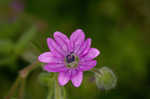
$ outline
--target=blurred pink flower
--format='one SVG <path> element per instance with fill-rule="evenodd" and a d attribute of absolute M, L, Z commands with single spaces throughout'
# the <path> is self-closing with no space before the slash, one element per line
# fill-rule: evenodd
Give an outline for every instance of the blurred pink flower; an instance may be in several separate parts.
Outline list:
<path fill-rule="evenodd" d="M 96 66 L 97 61 L 92 59 L 96 58 L 100 53 L 100 51 L 99 50 L 95 48 L 91 48 L 91 39 L 89 38 L 85 40 L 85 36 L 84 32 L 80 29 L 77 29 L 76 31 L 72 33 L 72 34 L 69 39 L 67 36 L 60 32 L 55 32 L 54 35 L 54 40 L 51 38 L 47 38 L 47 43 L 50 50 L 49 52 L 46 52 L 40 55 L 38 58 L 40 62 L 46 63 L 46 64 L 43 69 L 49 72 L 59 72 L 59 74 L 58 81 L 61 86 L 63 86 L 69 82 L 70 79 L 75 87 L 79 87 L 81 85 L 83 78 L 83 71 L 87 71 Z"/>
<path fill-rule="evenodd" d="M 23 2 L 22 2 L 19 0 L 13 0 L 11 4 L 12 10 L 14 10 L 15 13 L 19 13 L 24 11 L 24 6 Z"/>

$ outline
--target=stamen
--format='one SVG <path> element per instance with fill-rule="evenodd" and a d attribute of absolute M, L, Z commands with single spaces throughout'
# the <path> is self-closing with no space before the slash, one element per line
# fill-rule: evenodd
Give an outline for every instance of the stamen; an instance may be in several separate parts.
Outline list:
<path fill-rule="evenodd" d="M 71 54 L 72 55 L 67 55 L 66 58 L 67 63 L 71 63 L 75 61 L 75 56 Z"/>
<path fill-rule="evenodd" d="M 69 52 L 71 53 L 67 55 L 65 59 L 65 63 L 67 68 L 76 68 L 78 65 L 79 60 L 77 56 L 72 52 Z"/>

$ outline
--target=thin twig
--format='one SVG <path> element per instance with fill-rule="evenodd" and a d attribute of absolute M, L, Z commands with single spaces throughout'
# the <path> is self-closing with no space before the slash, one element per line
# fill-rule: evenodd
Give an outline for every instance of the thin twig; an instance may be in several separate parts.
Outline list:
<path fill-rule="evenodd" d="M 18 96 L 18 99 L 23 99 L 24 97 L 25 84 L 26 80 L 24 79 L 22 79 L 21 84 L 19 90 L 18 94 L 19 92 Z"/>
<path fill-rule="evenodd" d="M 20 77 L 18 76 L 16 80 L 12 86 L 8 94 L 9 95 L 4 98 L 7 99 L 11 99 L 11 98 L 16 90 L 16 89 L 18 86 L 20 81 Z"/>
<path fill-rule="evenodd" d="M 35 65 L 39 62 L 37 61 L 35 61 L 35 62 L 28 66 L 19 71 L 19 75 L 14 83 L 11 88 L 8 94 L 8 97 L 7 95 L 5 99 L 12 99 L 10 98 L 14 95 L 14 91 L 15 92 L 17 87 L 19 86 L 19 81 L 21 84 L 20 88 L 19 92 L 20 90 L 18 97 L 20 98 L 18 99 L 23 99 L 24 88 L 26 79 L 29 73 L 37 67 L 39 66 Z"/>
<path fill-rule="evenodd" d="M 39 66 L 35 65 L 39 62 L 37 61 L 35 61 L 35 62 L 21 70 L 19 73 L 19 74 L 22 78 L 26 78 L 30 72 L 36 68 L 37 67 Z"/>

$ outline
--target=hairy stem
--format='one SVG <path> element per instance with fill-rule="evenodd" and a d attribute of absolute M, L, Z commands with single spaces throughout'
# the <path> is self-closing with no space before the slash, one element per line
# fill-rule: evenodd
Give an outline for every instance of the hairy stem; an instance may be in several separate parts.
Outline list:
<path fill-rule="evenodd" d="M 19 71 L 19 75 L 14 83 L 11 88 L 8 94 L 8 97 L 7 95 L 5 99 L 11 99 L 11 98 L 14 94 L 14 93 L 19 85 L 20 83 L 21 85 L 19 89 L 19 92 L 18 99 L 23 99 L 24 89 L 26 79 L 29 73 L 33 70 L 39 66 L 35 65 L 39 62 L 37 61 L 34 62 L 30 65 L 26 67 Z"/>
<path fill-rule="evenodd" d="M 94 68 L 90 70 L 92 71 L 92 72 L 100 74 L 100 70 L 99 72 L 98 69 Z"/>
<path fill-rule="evenodd" d="M 22 79 L 21 84 L 19 90 L 18 99 L 23 99 L 24 97 L 25 84 L 26 80 L 24 79 Z"/>
<path fill-rule="evenodd" d="M 11 98 L 16 90 L 16 89 L 18 86 L 21 79 L 19 78 L 21 77 L 17 77 L 16 81 L 15 81 L 10 90 L 8 94 L 8 97 L 7 95 L 5 99 L 11 99 Z"/>

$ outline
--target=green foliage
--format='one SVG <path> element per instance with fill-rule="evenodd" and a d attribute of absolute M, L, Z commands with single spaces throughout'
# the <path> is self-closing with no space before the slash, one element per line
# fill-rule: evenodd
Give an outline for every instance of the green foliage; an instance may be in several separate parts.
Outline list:
<path fill-rule="evenodd" d="M 32 27 L 30 28 L 32 29 L 30 29 L 21 36 L 18 42 L 15 47 L 15 54 L 19 55 L 23 52 L 26 47 L 26 44 L 27 46 L 29 42 L 30 44 L 30 42 L 34 37 L 36 33 L 36 27 L 34 26 Z"/>
<path fill-rule="evenodd" d="M 52 83 L 54 78 L 53 79 L 53 74 L 52 73 L 42 72 L 44 73 L 40 73 L 39 78 L 40 83 L 45 86 L 52 85 L 54 84 Z M 52 82 L 51 80 L 52 78 Z"/>
<path fill-rule="evenodd" d="M 47 99 L 67 99 L 66 91 L 65 88 L 59 85 L 57 80 L 57 76 L 55 75 L 52 76 L 54 77 L 47 77 L 45 76 L 46 83 L 45 84 L 47 83 L 48 85 L 48 94 L 47 92 L 48 96 L 47 94 Z"/>
<path fill-rule="evenodd" d="M 84 74 L 84 78 L 83 83 L 80 88 L 75 88 L 70 84 L 66 86 L 67 92 L 70 99 L 100 99 L 127 99 L 140 98 L 142 99 L 150 97 L 149 92 L 149 86 L 150 78 L 149 80 L 150 72 L 149 74 L 150 54 L 150 39 L 149 41 L 150 33 L 150 14 L 149 16 L 150 5 L 148 0 L 80 0 L 73 0 L 75 1 L 68 0 L 0 0 L 0 99 L 3 99 L 7 94 L 19 70 L 23 68 L 37 60 L 37 56 L 41 53 L 49 50 L 46 43 L 46 37 L 52 37 L 55 31 L 59 31 L 63 32 L 69 36 L 74 30 L 78 28 L 82 28 L 85 32 L 87 37 L 92 37 L 92 47 L 95 47 L 101 50 L 101 55 L 96 59 L 98 62 L 96 68 L 100 68 L 105 65 L 109 66 L 115 73 L 117 77 L 118 82 L 116 88 L 112 91 L 99 91 L 96 86 L 93 80 L 88 80 L 94 76 L 86 71 Z M 27 83 L 25 95 L 25 99 L 45 99 L 47 96 L 47 86 L 42 86 L 49 82 L 48 80 L 54 74 L 41 73 L 41 68 L 32 72 L 29 76 Z M 63 89 L 63 87 L 59 87 L 56 81 L 56 76 L 52 83 L 56 83 L 50 88 L 56 90 L 51 94 L 54 96 L 59 96 Z M 25 6 L 23 11 L 17 12 L 11 5 L 13 1 L 18 1 Z M 112 77 L 109 74 L 98 80 L 102 81 L 108 81 L 106 85 L 105 88 L 109 85 L 109 82 Z M 54 92 L 58 92 L 58 95 Z M 57 90 L 55 88 L 53 87 L 57 87 Z"/>
<path fill-rule="evenodd" d="M 14 45 L 9 39 L 7 40 L 0 40 L 0 44 L 1 48 L 0 51 L 1 55 L 4 55 L 2 56 L 10 54 L 12 51 L 14 47 Z"/>

